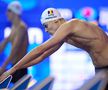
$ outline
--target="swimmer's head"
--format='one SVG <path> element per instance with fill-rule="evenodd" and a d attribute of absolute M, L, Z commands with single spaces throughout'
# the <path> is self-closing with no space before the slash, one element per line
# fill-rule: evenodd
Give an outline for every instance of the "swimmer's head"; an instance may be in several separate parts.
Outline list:
<path fill-rule="evenodd" d="M 41 18 L 41 22 L 42 24 L 47 22 L 59 19 L 63 18 L 61 16 L 61 15 L 57 9 L 53 8 L 49 8 L 47 9 L 42 13 Z"/>
<path fill-rule="evenodd" d="M 17 1 L 14 1 L 10 3 L 7 8 L 7 15 L 9 19 L 13 19 L 15 15 L 16 16 L 20 16 L 22 13 L 22 8 L 21 4 Z"/>
<path fill-rule="evenodd" d="M 43 26 L 44 26 L 46 31 L 52 34 L 58 29 L 61 24 L 63 24 L 64 20 L 65 22 L 64 18 L 63 18 L 58 10 L 54 8 L 49 8 L 47 9 L 42 13 L 41 18 L 41 22 Z"/>

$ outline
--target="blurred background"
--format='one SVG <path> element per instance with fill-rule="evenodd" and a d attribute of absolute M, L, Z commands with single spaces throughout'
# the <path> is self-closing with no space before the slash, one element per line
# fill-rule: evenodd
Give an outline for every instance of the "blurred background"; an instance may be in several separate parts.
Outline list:
<path fill-rule="evenodd" d="M 37 47 L 38 46 L 49 38 L 50 38 L 50 35 L 44 31 L 44 27 L 41 24 L 40 20 L 41 14 L 46 8 L 53 7 L 58 9 L 63 17 L 67 20 L 69 20 L 73 18 L 76 18 L 88 21 L 98 25 L 107 33 L 108 29 L 108 1 L 106 0 L 18 0 L 21 4 L 23 7 L 23 13 L 21 17 L 24 20 L 28 27 L 29 43 L 28 52 L 35 47 Z M 90 78 L 95 74 L 93 65 L 91 59 L 88 54 L 84 51 L 80 49 L 75 47 L 68 44 L 64 44 L 58 51 L 49 57 L 47 58 L 42 62 L 34 66 L 28 68 L 28 74 L 30 74 L 33 76 L 34 80 L 34 82 L 43 80 L 45 78 L 50 75 L 54 77 L 55 79 L 53 87 L 53 90 L 75 90 L 79 88 L 84 82 Z M 6 12 L 8 3 L 9 3 L 16 0 L 0 0 L 0 41 L 1 41 L 9 35 L 11 31 L 10 26 L 11 28 L 11 24 L 8 20 L 6 16 Z M 0 54 L 0 65 L 2 65 L 3 61 L 9 56 L 11 48 L 11 44 L 9 42 L 3 53 Z M 11 63 L 10 66 L 9 64 L 7 68 L 9 68 L 11 67 Z"/>

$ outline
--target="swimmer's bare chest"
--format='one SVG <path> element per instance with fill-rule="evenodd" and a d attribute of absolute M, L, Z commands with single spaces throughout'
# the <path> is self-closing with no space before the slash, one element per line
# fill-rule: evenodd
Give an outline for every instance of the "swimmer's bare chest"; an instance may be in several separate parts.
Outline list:
<path fill-rule="evenodd" d="M 26 53 L 26 48 L 28 44 L 29 43 L 24 43 L 26 42 L 28 38 L 25 38 L 25 36 L 26 34 L 23 35 L 23 38 L 18 39 L 22 41 L 20 44 L 18 43 L 21 41 L 15 41 L 17 40 L 15 39 L 20 36 L 19 32 L 20 31 L 22 31 L 18 28 L 12 28 L 11 33 L 9 38 L 12 45 L 12 47 L 14 42 L 14 46 L 16 42 L 17 46 L 19 44 L 20 45 L 16 48 L 19 48 L 15 50 L 18 50 L 16 51 L 17 53 L 13 58 L 12 63 L 14 64 L 23 57 Z M 23 41 L 21 40 L 24 39 Z M 19 36 L 18 36 L 18 35 L 19 35 Z"/>
<path fill-rule="evenodd" d="M 11 43 L 13 44 L 14 41 L 17 35 L 17 29 L 12 28 L 10 36 L 10 38 L 9 38 Z"/>

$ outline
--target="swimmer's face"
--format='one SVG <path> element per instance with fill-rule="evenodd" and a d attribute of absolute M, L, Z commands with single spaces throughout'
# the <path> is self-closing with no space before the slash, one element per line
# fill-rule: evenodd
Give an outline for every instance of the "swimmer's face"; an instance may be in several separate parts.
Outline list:
<path fill-rule="evenodd" d="M 6 13 L 9 20 L 12 21 L 15 16 L 15 15 L 11 10 L 7 10 L 7 12 Z"/>
<path fill-rule="evenodd" d="M 59 20 L 53 20 L 55 21 L 50 21 L 43 24 L 44 27 L 46 32 L 51 33 L 49 34 L 54 34 L 58 28 L 59 28 L 61 24 Z"/>

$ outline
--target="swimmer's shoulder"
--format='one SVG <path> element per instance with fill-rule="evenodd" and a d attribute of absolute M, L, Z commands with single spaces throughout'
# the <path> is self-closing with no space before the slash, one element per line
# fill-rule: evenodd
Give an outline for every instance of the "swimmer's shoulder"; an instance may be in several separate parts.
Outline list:
<path fill-rule="evenodd" d="M 87 24 L 91 25 L 98 26 L 97 24 L 93 22 L 89 22 L 84 20 L 76 19 L 72 19 L 68 22 L 76 22 L 78 25 L 78 23 L 81 24 Z"/>
<path fill-rule="evenodd" d="M 19 26 L 21 30 L 27 30 L 27 26 L 22 20 L 20 23 L 20 26 Z"/>
<path fill-rule="evenodd" d="M 66 27 L 67 26 L 76 27 L 80 25 L 82 21 L 78 19 L 72 19 L 70 20 L 65 22 Z"/>
<path fill-rule="evenodd" d="M 22 20 L 19 25 L 19 29 L 17 31 L 17 35 L 24 35 L 24 36 L 27 35 L 27 26 Z M 18 34 L 18 33 L 19 33 L 20 34 Z"/>
<path fill-rule="evenodd" d="M 67 22 L 70 23 L 78 23 L 76 24 L 81 23 L 90 23 L 84 20 L 77 19 L 75 18 L 76 19 L 72 19 Z"/>
<path fill-rule="evenodd" d="M 65 23 L 70 24 L 77 25 L 75 24 L 79 25 L 77 24 L 84 22 L 82 20 L 76 19 L 72 19 L 70 20 Z"/>
<path fill-rule="evenodd" d="M 73 19 L 72 19 L 66 22 L 71 22 L 69 23 L 74 22 L 81 22 L 83 21 L 75 18 Z"/>

